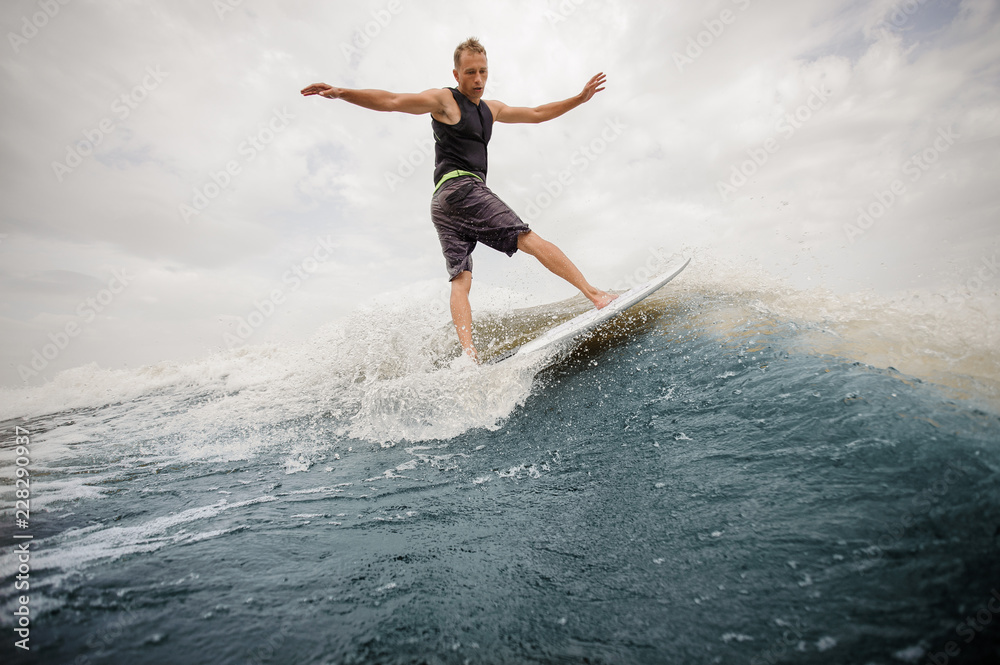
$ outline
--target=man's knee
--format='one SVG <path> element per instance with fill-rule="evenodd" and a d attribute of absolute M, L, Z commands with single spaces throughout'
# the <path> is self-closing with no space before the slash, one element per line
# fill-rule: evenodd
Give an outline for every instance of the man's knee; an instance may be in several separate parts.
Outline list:
<path fill-rule="evenodd" d="M 461 272 L 451 280 L 452 288 L 452 292 L 461 291 L 468 292 L 471 290 L 472 280 L 472 275 L 471 271 L 466 270 Z"/>
<path fill-rule="evenodd" d="M 540 243 L 544 241 L 535 232 L 529 230 L 523 233 L 518 236 L 517 246 L 518 250 L 534 256 Z"/>

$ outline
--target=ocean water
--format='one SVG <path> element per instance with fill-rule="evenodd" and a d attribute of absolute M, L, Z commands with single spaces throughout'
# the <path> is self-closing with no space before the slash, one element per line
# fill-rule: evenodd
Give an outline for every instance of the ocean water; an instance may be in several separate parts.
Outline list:
<path fill-rule="evenodd" d="M 697 261 L 666 289 L 583 341 L 549 355 L 477 367 L 462 362 L 438 293 L 410 289 L 382 297 L 303 344 L 249 346 L 187 364 L 166 363 L 130 371 L 84 367 L 61 374 L 45 387 L 3 391 L 0 653 L 4 663 L 296 663 L 1000 663 L 1000 349 L 996 293 L 910 293 L 893 298 L 798 291 Z M 587 308 L 582 299 L 517 310 L 500 298 L 477 311 L 478 348 L 487 356 L 502 352 Z M 22 529 L 15 520 L 16 469 L 30 474 L 30 521 Z M 30 553 L 25 590 L 15 591 L 22 543 Z M 16 647 L 26 606 L 30 652 Z"/>

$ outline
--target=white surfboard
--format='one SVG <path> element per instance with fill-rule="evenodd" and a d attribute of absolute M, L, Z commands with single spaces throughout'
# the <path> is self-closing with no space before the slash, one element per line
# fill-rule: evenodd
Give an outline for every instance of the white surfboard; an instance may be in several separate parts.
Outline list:
<path fill-rule="evenodd" d="M 535 339 L 488 362 L 492 364 L 512 357 L 535 353 L 572 339 L 627 310 L 661 288 L 684 270 L 690 262 L 690 258 L 683 264 L 674 270 L 664 273 L 641 285 L 635 287 L 617 297 L 612 303 L 601 309 L 591 309 L 549 330 Z"/>

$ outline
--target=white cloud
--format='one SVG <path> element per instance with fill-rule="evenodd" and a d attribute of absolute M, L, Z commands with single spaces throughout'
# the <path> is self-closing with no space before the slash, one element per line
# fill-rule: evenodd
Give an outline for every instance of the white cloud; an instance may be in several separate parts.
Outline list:
<path fill-rule="evenodd" d="M 534 216 L 532 227 L 564 248 L 596 283 L 614 283 L 645 258 L 648 247 L 685 248 L 734 264 L 757 263 L 799 285 L 884 291 L 965 281 L 960 266 L 975 263 L 998 247 L 996 179 L 998 168 L 997 68 L 1000 33 L 996 2 L 932 0 L 919 4 L 887 1 L 778 4 L 739 0 L 700 4 L 579 0 L 493 4 L 396 2 L 326 3 L 303 0 L 278 4 L 244 0 L 220 17 L 212 3 L 70 2 L 15 50 L 8 35 L 0 76 L 5 101 L 0 136 L 3 208 L 0 277 L 4 383 L 20 383 L 16 368 L 76 315 L 79 302 L 103 289 L 113 270 L 128 269 L 136 280 L 40 375 L 94 360 L 106 366 L 191 358 L 223 346 L 224 335 L 321 237 L 332 236 L 341 252 L 296 289 L 251 340 L 303 338 L 381 292 L 445 275 L 428 212 L 432 164 L 418 159 L 429 132 L 429 118 L 369 112 L 340 102 L 300 97 L 297 90 L 314 81 L 406 91 L 450 85 L 454 44 L 476 33 L 491 54 L 490 96 L 529 106 L 571 96 L 598 70 L 608 73 L 607 90 L 563 118 L 539 126 L 497 126 L 491 149 L 490 186 L 524 215 L 568 168 L 573 180 Z M 477 284 L 507 285 L 544 301 L 572 293 L 523 257 L 492 256 L 477 252 Z M 906 189 L 862 235 L 844 231 L 898 179 Z M 770 141 L 777 146 L 727 201 L 718 188 Z M 0 24 L 16 35 L 40 5 L 21 0 L 0 9 Z M 909 160 L 932 149 L 942 129 L 960 136 L 915 178 Z M 101 142 L 60 180 L 52 167 L 88 136 Z M 178 207 L 214 191 L 212 184 L 224 183 L 205 210 L 185 223 Z M 578 159 L 610 124 L 623 129 L 591 158 Z M 390 188 L 385 179 L 410 161 L 416 171 Z"/>

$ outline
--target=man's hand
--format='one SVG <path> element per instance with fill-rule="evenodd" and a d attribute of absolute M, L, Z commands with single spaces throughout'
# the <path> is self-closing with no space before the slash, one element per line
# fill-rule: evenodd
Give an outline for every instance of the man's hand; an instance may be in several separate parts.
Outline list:
<path fill-rule="evenodd" d="M 603 86 L 606 81 L 606 77 L 603 72 L 597 74 L 591 78 L 584 88 L 581 94 L 582 98 L 582 102 L 588 102 L 596 93 L 604 90 Z"/>
<path fill-rule="evenodd" d="M 318 95 L 331 99 L 337 99 L 341 97 L 343 90 L 339 88 L 336 88 L 325 83 L 317 83 L 308 86 L 300 91 L 303 96 Z"/>

